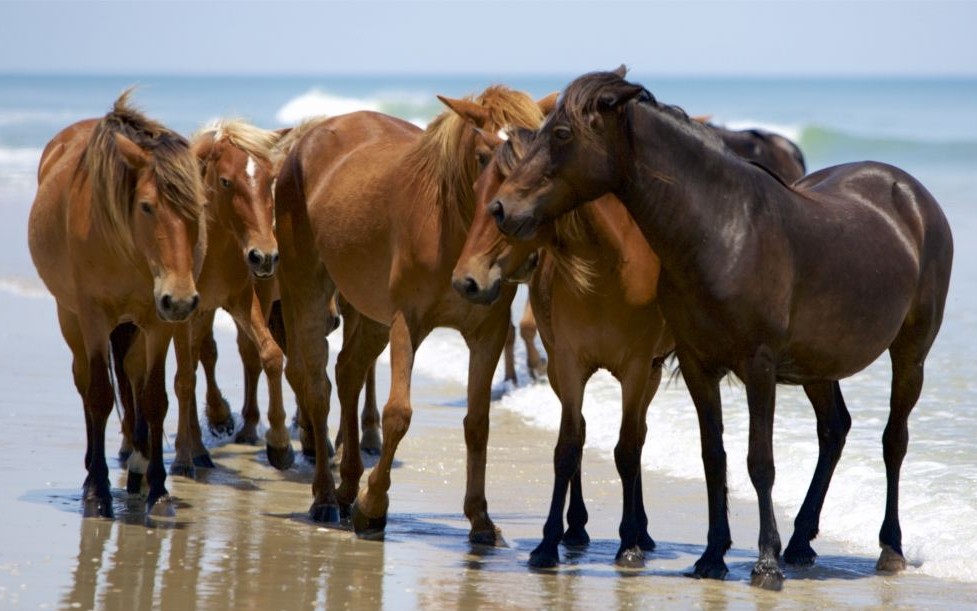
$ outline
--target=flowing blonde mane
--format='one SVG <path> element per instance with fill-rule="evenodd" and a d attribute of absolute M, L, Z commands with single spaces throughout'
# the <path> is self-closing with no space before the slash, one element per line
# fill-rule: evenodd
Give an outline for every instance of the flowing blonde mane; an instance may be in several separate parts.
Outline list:
<path fill-rule="evenodd" d="M 209 137 L 213 138 L 215 142 L 223 140 L 251 155 L 267 161 L 272 162 L 282 136 L 276 132 L 260 128 L 242 119 L 233 118 L 217 119 L 198 131 L 191 137 L 191 141 L 196 142 L 199 138 Z"/>
<path fill-rule="evenodd" d="M 592 241 L 591 225 L 586 216 L 586 205 L 573 210 L 553 220 L 554 238 L 544 249 L 552 258 L 557 270 L 572 289 L 579 294 L 584 294 L 592 290 L 596 272 L 591 261 L 574 254 L 573 244 L 583 241 Z M 514 130 L 509 133 L 509 138 L 496 153 L 495 159 L 499 172 L 503 177 L 507 177 L 525 154 L 534 136 L 534 132 L 527 130 Z"/>
<path fill-rule="evenodd" d="M 150 155 L 150 166 L 161 201 L 165 201 L 179 214 L 186 219 L 201 220 L 204 199 L 198 165 L 186 139 L 159 123 L 147 118 L 128 104 L 132 89 L 127 89 L 115 102 L 112 110 L 96 125 L 79 164 L 79 171 L 86 172 L 91 183 L 93 223 L 109 237 L 108 246 L 127 258 L 135 253 L 130 227 L 137 173 L 128 167 L 116 146 L 115 134 L 122 134 Z"/>
<path fill-rule="evenodd" d="M 476 133 L 471 123 L 453 111 L 447 109 L 431 122 L 407 157 L 407 173 L 415 180 L 423 197 L 437 202 L 439 208 L 452 214 L 461 228 L 467 231 L 471 224 L 474 212 L 474 200 L 473 185 L 479 172 L 474 150 Z M 493 133 L 498 129 L 519 127 L 537 130 L 543 119 L 539 105 L 529 95 L 495 84 L 475 98 L 465 97 L 486 109 L 488 117 L 483 128 Z"/>

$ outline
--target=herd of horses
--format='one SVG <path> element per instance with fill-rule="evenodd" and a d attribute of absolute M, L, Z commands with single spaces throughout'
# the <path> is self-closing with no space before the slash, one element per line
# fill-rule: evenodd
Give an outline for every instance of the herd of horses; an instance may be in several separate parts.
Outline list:
<path fill-rule="evenodd" d="M 317 522 L 348 523 L 364 539 L 384 537 L 394 456 L 412 418 L 410 386 L 414 356 L 423 339 L 437 326 L 457 329 L 470 348 L 466 419 L 467 476 L 464 505 L 473 544 L 498 544 L 502 535 L 488 514 L 485 485 L 491 381 L 507 343 L 507 378 L 513 376 L 511 306 L 518 282 L 530 284 L 523 329 L 538 329 L 549 360 L 530 352 L 530 372 L 547 376 L 562 405 L 552 499 L 541 542 L 529 557 L 531 567 L 557 566 L 560 545 L 587 545 L 587 514 L 581 487 L 583 386 L 599 367 L 610 371 L 622 384 L 622 421 L 614 458 L 623 486 L 618 565 L 639 568 L 654 545 L 643 503 L 640 462 L 648 407 L 658 388 L 666 359 L 674 354 L 697 411 L 709 504 L 708 545 L 692 571 L 696 577 L 723 579 L 729 538 L 719 381 L 730 372 L 745 383 L 750 419 L 748 467 L 760 507 L 759 555 L 751 583 L 769 590 L 783 587 L 781 563 L 812 564 L 821 508 L 851 422 L 838 383 L 889 351 L 892 361 L 891 410 L 882 441 L 888 484 L 878 570 L 904 569 L 898 514 L 899 471 L 908 440 L 907 419 L 921 392 L 924 360 L 941 324 L 952 259 L 951 231 L 936 201 L 914 178 L 889 165 L 862 161 L 805 174 L 804 160 L 796 144 L 759 130 L 729 131 L 657 102 L 642 86 L 628 82 L 622 69 L 581 76 L 562 93 L 538 100 L 500 85 L 463 99 L 440 98 L 447 108 L 424 129 L 382 113 L 364 111 L 308 121 L 290 129 L 267 131 L 240 121 L 220 121 L 186 139 L 131 108 L 126 91 L 106 116 L 70 125 L 51 140 L 40 159 L 37 196 L 29 220 L 29 246 L 39 274 L 57 301 L 59 324 L 73 355 L 72 376 L 83 401 L 87 434 L 84 515 L 113 516 L 104 434 L 117 389 L 122 408 L 129 493 L 144 492 L 150 514 L 172 513 L 161 449 L 167 400 L 164 365 L 170 341 L 175 345 L 178 430 L 171 473 L 189 476 L 213 464 L 202 441 L 195 394 L 198 362 L 207 374 L 206 417 L 212 430 L 232 431 L 230 411 L 214 379 L 213 313 L 224 307 L 239 326 L 238 342 L 246 373 L 243 442 L 257 442 L 257 377 L 268 377 L 268 463 L 283 470 L 294 464 L 282 397 L 282 373 L 294 391 L 303 453 L 315 460 L 310 517 Z M 816 414 L 820 458 L 783 557 L 772 505 L 774 399 L 776 383 L 802 384 Z M 330 467 L 328 341 L 342 316 L 343 345 L 334 368 L 341 416 L 337 440 L 338 484 Z M 390 344 L 391 391 L 381 413 L 376 408 L 373 373 L 376 358 Z M 364 487 L 361 449 L 380 453 Z M 368 391 L 362 415 L 357 412 L 364 386 Z"/>

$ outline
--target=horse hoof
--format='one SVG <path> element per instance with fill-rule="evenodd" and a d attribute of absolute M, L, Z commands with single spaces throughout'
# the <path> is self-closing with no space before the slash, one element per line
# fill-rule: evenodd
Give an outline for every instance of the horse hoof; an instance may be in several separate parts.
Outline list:
<path fill-rule="evenodd" d="M 147 514 L 154 517 L 165 518 L 170 518 L 175 517 L 176 513 L 175 508 L 175 504 L 172 499 L 167 493 L 155 499 L 147 499 Z"/>
<path fill-rule="evenodd" d="M 906 569 L 906 560 L 902 554 L 889 545 L 883 544 L 880 556 L 876 566 L 876 571 L 891 573 L 899 572 Z"/>
<path fill-rule="evenodd" d="M 651 552 L 655 550 L 657 546 L 655 542 L 647 532 L 643 532 L 645 533 L 640 534 L 638 538 L 637 544 L 640 549 L 645 552 Z"/>
<path fill-rule="evenodd" d="M 210 432 L 214 437 L 221 438 L 228 437 L 232 435 L 235 427 L 233 418 L 230 417 L 223 421 L 218 423 L 210 423 L 208 427 Z"/>
<path fill-rule="evenodd" d="M 553 550 L 544 549 L 542 543 L 529 554 L 528 566 L 535 569 L 549 569 L 556 568 L 559 564 L 559 557 L 557 552 Z"/>
<path fill-rule="evenodd" d="M 784 576 L 782 572 L 775 562 L 765 561 L 758 561 L 751 572 L 751 585 L 766 590 L 775 591 L 779 591 L 783 589 Z"/>
<path fill-rule="evenodd" d="M 645 567 L 645 556 L 641 548 L 636 545 L 634 547 L 619 550 L 615 559 L 615 564 L 619 567 L 623 568 L 638 569 Z"/>
<path fill-rule="evenodd" d="M 386 514 L 376 518 L 372 518 L 366 515 L 360 510 L 358 501 L 354 501 L 351 510 L 351 521 L 354 531 L 359 538 L 369 540 L 374 540 L 378 541 L 383 540 L 384 536 L 387 519 Z"/>
<path fill-rule="evenodd" d="M 107 518 L 110 519 L 114 518 L 114 511 L 111 496 L 107 497 L 90 496 L 83 499 L 83 517 Z"/>
<path fill-rule="evenodd" d="M 253 428 L 245 427 L 234 438 L 234 443 L 249 445 L 259 445 L 259 439 L 257 433 Z"/>
<path fill-rule="evenodd" d="M 313 503 L 309 510 L 309 516 L 312 521 L 320 523 L 337 524 L 340 522 L 340 517 L 339 508 L 337 505 L 322 503 Z"/>
<path fill-rule="evenodd" d="M 729 571 L 722 559 L 716 561 L 701 558 L 695 563 L 693 572 L 689 576 L 699 579 L 707 579 L 724 580 Z"/>
<path fill-rule="evenodd" d="M 489 529 L 476 531 L 474 529 L 469 532 L 469 540 L 471 544 L 495 547 L 508 547 L 501 534 L 501 530 L 497 527 L 493 526 Z"/>
<path fill-rule="evenodd" d="M 194 466 L 201 468 L 212 469 L 216 468 L 216 466 L 208 452 L 200 455 L 193 457 L 192 461 Z"/>
<path fill-rule="evenodd" d="M 801 567 L 814 565 L 816 561 L 817 555 L 811 546 L 807 543 L 795 545 L 789 544 L 783 554 L 784 562 L 789 565 Z"/>
<path fill-rule="evenodd" d="M 572 548 L 583 548 L 590 544 L 590 537 L 584 528 L 573 528 L 567 530 L 562 537 L 561 542 L 565 547 Z"/>
<path fill-rule="evenodd" d="M 179 463 L 176 462 L 172 463 L 169 471 L 170 475 L 177 476 L 183 476 L 192 479 L 195 477 L 195 466 L 191 463 Z"/>
<path fill-rule="evenodd" d="M 138 494 L 142 492 L 143 474 L 131 471 L 128 471 L 127 478 L 126 489 L 129 494 Z"/>
<path fill-rule="evenodd" d="M 379 456 L 382 448 L 382 439 L 380 433 L 377 429 L 366 429 L 363 433 L 360 445 L 361 451 L 370 456 Z"/>
<path fill-rule="evenodd" d="M 266 447 L 268 460 L 271 465 L 277 469 L 283 471 L 288 469 L 294 464 L 295 456 L 293 448 L 290 444 L 282 448 L 277 448 L 269 444 Z"/>

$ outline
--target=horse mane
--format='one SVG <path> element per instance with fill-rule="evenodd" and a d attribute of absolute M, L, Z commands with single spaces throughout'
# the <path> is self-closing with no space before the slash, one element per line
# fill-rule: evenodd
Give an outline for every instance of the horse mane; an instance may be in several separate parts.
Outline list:
<path fill-rule="evenodd" d="M 566 87 L 560 105 L 560 111 L 570 124 L 574 132 L 585 138 L 596 138 L 597 134 L 589 118 L 593 114 L 603 110 L 602 105 L 609 99 L 618 99 L 634 97 L 651 107 L 678 125 L 682 131 L 691 134 L 711 148 L 731 153 L 718 135 L 706 125 L 690 117 L 681 107 L 658 102 L 652 94 L 642 86 L 629 82 L 617 73 L 611 72 L 592 72 L 577 78 Z"/>
<path fill-rule="evenodd" d="M 137 175 L 125 162 L 115 143 L 115 134 L 123 135 L 152 155 L 151 168 L 159 194 L 183 217 L 189 219 L 200 219 L 204 211 L 202 189 L 198 166 L 186 139 L 130 106 L 129 101 L 133 88 L 124 91 L 115 102 L 112 110 L 97 123 L 80 161 L 79 168 L 87 173 L 91 185 L 93 223 L 110 238 L 108 246 L 124 256 L 133 255 L 134 247 L 129 227 Z"/>
<path fill-rule="evenodd" d="M 447 110 L 433 119 L 406 157 L 407 173 L 419 188 L 420 194 L 437 202 L 440 209 L 452 213 L 460 227 L 467 231 L 474 217 L 474 198 L 473 185 L 479 173 L 476 157 L 471 153 L 476 135 L 473 124 L 453 111 Z M 468 96 L 466 100 L 473 101 L 484 108 L 488 116 L 484 127 L 491 130 L 521 127 L 536 129 L 542 123 L 543 117 L 537 102 L 527 95 L 500 85 L 492 85 L 475 98 Z"/>
<path fill-rule="evenodd" d="M 592 291 L 596 272 L 591 262 L 575 254 L 567 245 L 592 238 L 592 226 L 586 215 L 584 207 L 580 207 L 556 218 L 553 222 L 555 237 L 552 244 L 546 250 L 552 258 L 558 272 L 575 292 L 582 295 Z M 508 138 L 498 149 L 495 158 L 498 170 L 503 177 L 507 177 L 524 156 L 535 135 L 534 131 L 527 129 L 509 130 Z"/>
<path fill-rule="evenodd" d="M 253 156 L 271 162 L 277 150 L 277 146 L 281 137 L 278 133 L 260 128 L 242 119 L 236 118 L 225 118 L 213 121 L 193 134 L 190 141 L 195 141 L 204 137 L 211 137 L 216 142 L 223 140 Z"/>

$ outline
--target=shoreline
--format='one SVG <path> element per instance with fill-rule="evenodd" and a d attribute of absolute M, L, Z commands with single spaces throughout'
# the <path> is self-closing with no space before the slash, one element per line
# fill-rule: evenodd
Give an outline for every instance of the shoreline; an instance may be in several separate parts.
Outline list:
<path fill-rule="evenodd" d="M 6 326 L 7 364 L 0 375 L 7 390 L 0 411 L 5 451 L 0 457 L 5 494 L 0 499 L 5 544 L 0 551 L 0 607 L 132 607 L 272 608 L 277 607 L 435 608 L 646 607 L 896 607 L 975 606 L 977 585 L 932 578 L 912 569 L 895 576 L 876 575 L 874 557 L 846 554 L 838 543 L 819 539 L 814 544 L 821 557 L 813 568 L 787 570 L 783 592 L 765 592 L 749 586 L 749 574 L 756 557 L 756 501 L 729 497 L 734 546 L 725 557 L 731 573 L 724 582 L 691 579 L 684 575 L 704 548 L 706 529 L 705 484 L 666 476 L 644 468 L 642 475 L 651 534 L 658 544 L 643 570 L 620 570 L 613 566 L 622 493 L 614 465 L 595 448 L 585 447 L 582 476 L 592 542 L 584 551 L 561 550 L 562 566 L 552 571 L 531 571 L 525 561 L 539 540 L 551 497 L 554 432 L 535 427 L 507 408 L 492 407 L 487 474 L 488 509 L 509 547 L 471 547 L 462 507 L 465 477 L 465 456 L 459 386 L 416 376 L 412 426 L 399 449 L 393 473 L 386 541 L 360 541 L 350 531 L 325 528 L 307 521 L 312 467 L 301 460 L 283 474 L 270 467 L 259 448 L 230 444 L 211 449 L 218 468 L 201 474 L 199 481 L 169 476 L 168 487 L 178 502 L 175 519 L 146 521 L 139 499 L 128 499 L 122 489 L 125 474 L 110 457 L 110 474 L 117 500 L 115 521 L 81 518 L 79 501 L 85 438 L 79 400 L 70 380 L 70 358 L 57 330 L 53 301 L 0 296 L 0 313 L 23 324 Z M 221 333 L 218 376 L 235 411 L 241 394 L 240 367 L 230 334 Z M 789 537 L 793 518 L 777 511 L 782 539 Z M 106 446 L 113 452 L 119 439 L 115 418 L 110 422 Z M 385 397 L 390 371 L 378 368 L 378 394 Z M 172 397 L 166 432 L 175 434 L 175 402 Z M 165 456 L 172 461 L 172 440 Z"/>

